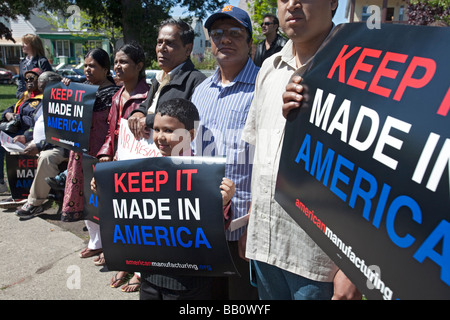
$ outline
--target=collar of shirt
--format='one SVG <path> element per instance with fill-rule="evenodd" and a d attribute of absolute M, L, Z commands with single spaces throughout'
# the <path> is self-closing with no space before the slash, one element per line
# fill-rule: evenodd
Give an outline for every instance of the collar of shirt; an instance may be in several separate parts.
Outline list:
<path fill-rule="evenodd" d="M 173 69 L 168 73 L 166 73 L 162 70 L 156 75 L 156 79 L 159 83 L 162 86 L 168 83 L 172 78 L 182 67 L 185 63 L 184 61 L 183 63 L 182 63 Z"/>
<path fill-rule="evenodd" d="M 241 71 L 230 84 L 226 85 L 221 84 L 220 68 L 217 68 L 214 74 L 210 77 L 210 82 L 214 83 L 217 86 L 224 87 L 228 87 L 234 85 L 234 84 L 239 82 L 249 84 L 254 84 L 256 80 L 256 76 L 257 72 L 259 69 L 253 62 L 251 58 L 248 58 L 247 62 L 243 69 Z"/>
<path fill-rule="evenodd" d="M 306 63 L 301 66 L 297 66 L 296 64 L 296 60 L 295 51 L 292 40 L 289 40 L 280 52 L 280 55 L 275 58 L 274 61 L 274 65 L 277 69 L 277 66 L 278 68 L 280 63 L 285 63 L 292 67 L 292 68 L 297 69 L 301 68 L 306 65 L 308 65 L 315 55 L 309 59 Z M 335 27 L 335 25 L 333 22 L 332 28 L 327 36 L 327 37 L 323 42 L 319 48 L 316 53 L 327 43 L 330 38 L 331 33 L 332 34 Z"/>

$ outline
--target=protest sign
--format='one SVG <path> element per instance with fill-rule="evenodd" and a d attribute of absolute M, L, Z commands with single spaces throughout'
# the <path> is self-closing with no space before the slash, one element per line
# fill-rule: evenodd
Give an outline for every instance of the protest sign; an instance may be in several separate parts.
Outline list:
<path fill-rule="evenodd" d="M 450 42 L 441 40 L 450 38 L 449 28 L 390 25 L 382 25 L 380 29 L 368 30 L 364 24 L 346 24 L 337 27 L 331 38 L 317 54 L 303 80 L 305 101 L 300 109 L 289 115 L 285 130 L 285 136 L 279 169 L 275 198 L 292 217 L 330 257 L 369 299 L 450 299 L 450 210 L 449 183 L 450 147 L 448 113 L 450 106 L 449 76 L 450 72 Z"/>
<path fill-rule="evenodd" d="M 144 139 L 136 140 L 130 129 L 129 130 L 128 121 L 125 119 L 121 118 L 120 122 L 120 126 L 118 138 L 117 149 L 117 160 L 125 160 L 141 158 L 150 157 L 160 157 L 161 153 L 154 143 L 151 134 L 148 139 Z"/>
<path fill-rule="evenodd" d="M 89 149 L 89 138 L 92 120 L 92 114 L 98 86 L 84 84 L 72 82 L 67 86 L 60 82 L 51 86 L 47 86 L 44 92 L 43 99 L 43 109 L 46 139 L 49 143 L 78 152 L 87 152 Z"/>
<path fill-rule="evenodd" d="M 17 154 L 5 153 L 6 165 L 7 172 L 8 182 L 10 189 L 12 198 L 15 200 L 21 199 L 25 199 L 28 197 L 31 185 L 35 176 L 37 167 L 37 156 L 29 156 L 22 154 Z"/>
<path fill-rule="evenodd" d="M 92 191 L 90 186 L 92 178 L 94 177 L 95 166 L 98 161 L 98 159 L 89 155 L 85 153 L 82 156 L 83 180 L 83 185 L 84 205 L 83 209 L 84 213 L 84 219 L 92 221 L 98 224 L 99 222 L 98 197 L 96 193 Z"/>
<path fill-rule="evenodd" d="M 155 157 L 148 158 L 97 163 L 94 174 L 99 202 L 101 235 L 104 253 L 109 270 L 156 272 L 164 274 L 221 276 L 236 274 L 236 270 L 232 261 L 225 236 L 222 199 L 219 187 L 224 176 L 225 166 L 225 158 L 177 157 Z"/>

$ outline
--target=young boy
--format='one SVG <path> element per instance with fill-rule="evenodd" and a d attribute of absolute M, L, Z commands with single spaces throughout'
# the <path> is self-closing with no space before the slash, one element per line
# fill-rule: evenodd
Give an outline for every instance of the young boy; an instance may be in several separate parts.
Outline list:
<path fill-rule="evenodd" d="M 162 103 L 158 108 L 154 119 L 153 130 L 153 140 L 163 156 L 192 156 L 191 143 L 195 136 L 195 122 L 199 122 L 199 114 L 194 104 L 187 100 L 183 99 L 174 99 Z M 213 279 L 209 277 L 194 277 L 165 275 L 143 272 L 141 277 L 140 300 L 178 299 L 186 300 L 191 299 L 210 299 L 214 298 L 212 291 L 212 283 Z M 220 188 L 222 196 L 224 209 L 224 217 L 227 227 L 231 221 L 230 206 L 232 197 L 235 191 L 235 187 L 233 182 L 227 178 L 223 178 Z"/>

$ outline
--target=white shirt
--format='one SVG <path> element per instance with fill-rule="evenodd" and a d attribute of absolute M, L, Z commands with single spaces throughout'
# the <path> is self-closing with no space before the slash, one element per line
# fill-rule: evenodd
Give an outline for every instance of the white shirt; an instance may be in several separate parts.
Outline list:
<path fill-rule="evenodd" d="M 282 50 L 267 59 L 263 64 L 256 81 L 255 96 L 249 112 L 242 136 L 243 140 L 255 146 L 255 150 L 251 188 L 252 204 L 248 228 L 246 256 L 250 259 L 261 261 L 302 276 L 317 281 L 332 281 L 334 276 L 338 269 L 332 261 L 309 236 L 274 199 L 279 162 L 282 149 L 284 135 L 285 119 L 282 114 L 282 95 L 293 74 L 297 69 L 292 40 L 288 42 Z M 308 62 L 299 69 L 306 70 Z"/>
<path fill-rule="evenodd" d="M 149 109 L 148 110 L 148 114 L 152 114 L 155 113 L 156 108 L 160 93 L 163 87 L 169 83 L 175 73 L 182 68 L 182 66 L 186 63 L 182 63 L 173 69 L 168 73 L 162 70 L 156 74 L 156 79 L 159 83 L 159 86 L 153 97 L 153 100 L 151 105 Z"/>
<path fill-rule="evenodd" d="M 38 110 L 35 115 L 35 123 L 33 129 L 33 142 L 38 143 L 46 139 L 45 134 L 45 127 L 42 106 L 38 109 Z"/>

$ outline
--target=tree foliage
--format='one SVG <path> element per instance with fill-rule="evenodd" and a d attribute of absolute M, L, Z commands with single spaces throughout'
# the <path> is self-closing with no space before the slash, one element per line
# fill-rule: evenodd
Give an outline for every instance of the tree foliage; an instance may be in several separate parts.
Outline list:
<path fill-rule="evenodd" d="M 152 60 L 156 57 L 155 48 L 158 26 L 161 21 L 169 17 L 171 9 L 179 5 L 186 8 L 192 15 L 203 19 L 207 14 L 219 8 L 224 5 L 225 0 L 211 0 L 207 1 L 201 0 L 122 0 L 75 0 L 76 3 L 92 17 L 91 25 L 95 28 L 105 16 L 110 20 L 113 25 L 122 27 L 124 42 L 136 41 L 141 44 L 146 53 L 147 61 L 147 65 L 150 65 Z"/>
<path fill-rule="evenodd" d="M 261 39 L 261 29 L 260 24 L 262 23 L 264 15 L 269 13 L 277 15 L 277 0 L 255 0 L 252 2 L 248 3 L 248 10 L 251 16 L 251 20 L 256 24 L 253 27 L 254 31 L 253 36 L 253 40 L 257 42 Z"/>
<path fill-rule="evenodd" d="M 61 9 L 65 6 L 67 6 L 67 1 L 65 5 L 61 0 L 19 0 L 21 1 L 13 0 L 0 0 L 0 39 L 4 38 L 11 41 L 15 42 L 12 36 L 12 32 L 7 25 L 2 22 L 2 17 L 6 22 L 10 19 L 17 20 L 19 16 L 24 16 L 25 18 L 29 18 L 31 12 L 30 8 L 40 7 L 43 11 L 49 8 L 56 9 Z"/>
<path fill-rule="evenodd" d="M 408 10 L 409 14 L 408 23 L 414 25 L 429 25 L 440 20 L 448 25 L 450 24 L 450 0 L 410 0 L 408 6 Z"/>
<path fill-rule="evenodd" d="M 31 12 L 30 8 L 36 8 L 41 11 L 50 10 L 60 10 L 64 13 L 68 6 L 74 4 L 78 6 L 91 18 L 90 25 L 91 29 L 102 31 L 107 21 L 109 29 L 116 28 L 122 30 L 124 42 L 136 41 L 142 45 L 147 55 L 147 65 L 150 65 L 155 56 L 155 47 L 157 36 L 157 27 L 161 21 L 169 17 L 171 9 L 176 6 L 180 6 L 187 9 L 191 15 L 202 19 L 207 15 L 223 6 L 227 0 L 210 0 L 206 1 L 202 0 L 72 0 L 68 1 L 62 0 L 0 0 L 0 17 L 16 19 L 21 15 L 28 19 Z M 12 39 L 11 30 L 4 24 L 0 22 L 0 38 Z"/>

